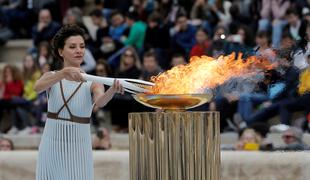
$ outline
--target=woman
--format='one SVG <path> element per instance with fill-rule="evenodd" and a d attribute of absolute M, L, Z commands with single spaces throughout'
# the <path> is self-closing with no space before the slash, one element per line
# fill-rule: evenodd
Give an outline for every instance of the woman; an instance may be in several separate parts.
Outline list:
<path fill-rule="evenodd" d="M 55 66 L 54 62 L 53 61 L 55 60 L 53 60 L 50 48 L 49 42 L 45 41 L 43 41 L 39 44 L 38 48 L 37 63 L 40 68 L 41 68 L 47 63 L 51 65 Z"/>
<path fill-rule="evenodd" d="M 33 103 L 36 99 L 38 95 L 37 92 L 35 92 L 33 88 L 36 81 L 40 78 L 41 74 L 38 67 L 37 66 L 33 57 L 29 54 L 28 53 L 23 60 L 23 81 L 24 85 L 23 92 L 23 96 L 21 97 L 14 97 L 12 98 L 12 102 L 16 108 L 17 115 L 18 116 L 13 119 L 12 126 L 12 130 L 16 130 L 14 131 L 17 132 L 17 120 L 21 120 L 23 129 L 20 133 L 24 134 L 28 134 L 30 133 L 32 124 L 31 125 L 30 118 L 28 112 L 32 113 L 37 117 L 36 115 L 39 114 L 38 109 L 34 108 Z"/>
<path fill-rule="evenodd" d="M 104 94 L 103 85 L 90 82 L 85 82 L 82 76 L 81 65 L 85 51 L 84 31 L 76 25 L 66 25 L 58 31 L 53 40 L 52 46 L 54 55 L 59 59 L 63 61 L 63 68 L 58 71 L 45 73 L 36 83 L 34 89 L 39 93 L 43 91 L 47 91 L 48 97 L 48 110 L 46 123 L 39 148 L 39 153 L 36 176 L 36 180 L 53 179 L 61 180 L 74 179 L 92 180 L 94 178 L 93 171 L 92 149 L 90 127 L 90 116 L 94 105 L 102 107 L 110 101 L 115 93 L 124 93 L 123 88 L 117 80 Z"/>
<path fill-rule="evenodd" d="M 3 112 L 5 112 L 5 111 L 11 115 L 14 115 L 15 112 L 13 111 L 15 108 L 13 102 L 13 98 L 21 97 L 23 93 L 23 83 L 21 79 L 21 74 L 18 68 L 12 65 L 6 65 L 3 70 L 1 80 L 2 78 L 2 82 L 0 82 L 0 90 L 1 94 L 0 101 L 0 121 L 2 118 Z M 17 129 L 12 128 L 9 132 L 10 133 L 17 132 Z"/>
<path fill-rule="evenodd" d="M 117 96 L 110 102 L 112 122 L 115 128 L 113 129 L 118 132 L 123 132 L 127 133 L 128 131 L 128 113 L 130 112 L 134 112 L 135 110 L 135 102 L 133 98 L 129 94 L 125 94 L 125 96 Z M 141 71 L 140 72 L 141 67 L 141 63 L 136 51 L 133 47 L 129 47 L 129 48 L 125 50 L 123 54 L 121 56 L 119 68 L 116 70 L 115 77 L 120 78 L 130 78 L 137 79 L 140 77 Z M 118 108 L 120 107 L 127 107 L 125 108 Z"/>
<path fill-rule="evenodd" d="M 139 77 L 141 73 L 140 68 L 141 70 L 142 65 L 136 50 L 132 47 L 128 47 L 121 56 L 119 68 L 116 71 L 116 72 L 115 76 L 121 78 L 139 78 Z"/>

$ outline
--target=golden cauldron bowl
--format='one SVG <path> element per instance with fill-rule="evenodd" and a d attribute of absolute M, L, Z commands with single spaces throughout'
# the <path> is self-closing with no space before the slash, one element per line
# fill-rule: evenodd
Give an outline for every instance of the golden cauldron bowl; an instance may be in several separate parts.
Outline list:
<path fill-rule="evenodd" d="M 203 94 L 147 94 L 141 93 L 133 95 L 134 99 L 140 103 L 146 106 L 153 108 L 161 109 L 166 110 L 184 110 L 192 108 L 197 107 L 208 102 L 213 98 L 213 94 L 211 92 L 207 92 Z"/>

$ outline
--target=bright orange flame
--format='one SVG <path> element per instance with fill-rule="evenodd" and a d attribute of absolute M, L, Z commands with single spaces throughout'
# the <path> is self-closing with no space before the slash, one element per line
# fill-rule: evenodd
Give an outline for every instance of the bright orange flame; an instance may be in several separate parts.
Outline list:
<path fill-rule="evenodd" d="M 172 68 L 172 69 L 151 78 L 155 84 L 152 88 L 152 93 L 157 94 L 188 94 L 203 93 L 206 88 L 213 88 L 223 83 L 233 77 L 237 77 L 241 76 L 245 77 L 250 76 L 262 71 L 273 68 L 267 59 L 258 58 L 254 56 L 250 57 L 245 60 L 242 59 L 242 53 L 238 54 L 238 58 L 235 60 L 235 54 L 233 53 L 227 56 L 221 56 L 217 59 L 212 58 L 207 56 L 197 57 L 192 57 L 189 64 L 185 65 L 180 65 Z"/>

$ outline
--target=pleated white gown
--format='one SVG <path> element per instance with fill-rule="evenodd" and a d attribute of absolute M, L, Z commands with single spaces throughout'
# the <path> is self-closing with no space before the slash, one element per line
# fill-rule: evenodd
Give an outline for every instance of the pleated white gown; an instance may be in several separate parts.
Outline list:
<path fill-rule="evenodd" d="M 93 106 L 90 88 L 92 82 L 84 82 L 77 91 L 67 103 L 67 106 L 61 109 L 64 104 L 64 101 L 61 93 L 60 82 L 59 82 L 52 86 L 49 92 L 48 105 L 48 112 L 57 113 L 59 110 L 58 119 L 49 118 L 47 119 L 44 131 L 40 142 L 36 173 L 36 180 L 94 180 L 92 149 L 91 139 L 90 124 L 86 123 L 73 122 L 69 120 L 63 120 L 66 119 L 70 119 L 70 114 L 79 117 L 83 117 L 90 118 Z M 76 90 L 80 83 L 66 80 L 62 80 L 63 91 L 64 99 L 67 101 L 74 91 Z"/>

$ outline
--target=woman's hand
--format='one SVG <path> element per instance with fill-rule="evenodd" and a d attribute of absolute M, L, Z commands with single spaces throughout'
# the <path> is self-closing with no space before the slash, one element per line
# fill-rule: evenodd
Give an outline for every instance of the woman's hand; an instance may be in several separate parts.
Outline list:
<path fill-rule="evenodd" d="M 104 93 L 104 88 L 102 84 L 94 83 L 92 85 L 92 87 L 91 87 L 94 99 L 94 101 L 97 107 L 99 108 L 104 106 L 112 99 L 116 92 L 117 93 L 124 94 L 124 89 L 120 82 L 117 80 L 115 80 L 112 86 Z"/>
<path fill-rule="evenodd" d="M 124 94 L 124 89 L 122 85 L 119 81 L 115 79 L 113 85 L 108 89 L 111 89 L 113 93 L 115 93 Z"/>
<path fill-rule="evenodd" d="M 80 82 L 85 81 L 82 76 L 81 73 L 84 73 L 81 69 L 73 67 L 67 67 L 65 68 L 64 68 L 60 71 L 65 79 L 72 81 L 75 81 Z"/>

